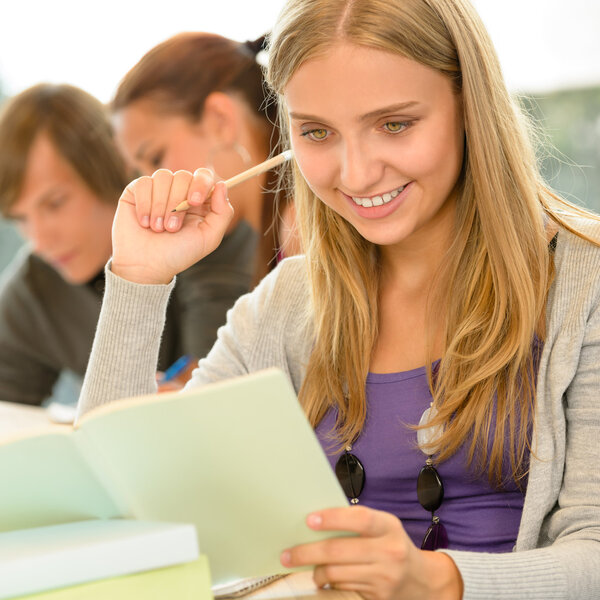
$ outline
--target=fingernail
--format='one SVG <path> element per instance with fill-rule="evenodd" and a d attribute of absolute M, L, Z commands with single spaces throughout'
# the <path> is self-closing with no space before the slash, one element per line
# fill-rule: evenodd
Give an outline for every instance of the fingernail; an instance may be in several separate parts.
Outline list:
<path fill-rule="evenodd" d="M 280 557 L 280 561 L 282 565 L 287 567 L 291 566 L 291 553 L 288 551 L 283 551 Z"/>
<path fill-rule="evenodd" d="M 179 220 L 177 217 L 173 216 L 171 216 L 168 221 L 167 227 L 170 229 L 174 229 L 177 227 Z"/>
<path fill-rule="evenodd" d="M 141 225 L 146 228 L 150 226 L 150 219 L 148 215 L 144 215 L 141 219 Z"/>
<path fill-rule="evenodd" d="M 316 528 L 320 527 L 322 523 L 322 518 L 320 515 L 316 514 L 312 514 L 307 517 L 307 523 L 309 527 Z"/>
<path fill-rule="evenodd" d="M 190 198 L 191 203 L 192 202 L 199 203 L 201 200 L 201 196 L 199 192 L 193 192 Z"/>
<path fill-rule="evenodd" d="M 155 227 L 157 230 L 161 230 L 164 228 L 163 225 L 163 218 L 161 217 L 157 217 L 155 221 Z"/>

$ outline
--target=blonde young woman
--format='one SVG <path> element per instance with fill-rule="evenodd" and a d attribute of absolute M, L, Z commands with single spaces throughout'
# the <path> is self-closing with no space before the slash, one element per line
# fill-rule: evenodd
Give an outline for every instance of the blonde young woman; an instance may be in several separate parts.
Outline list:
<path fill-rule="evenodd" d="M 194 386 L 276 365 L 288 373 L 353 506 L 322 510 L 306 517 L 310 528 L 358 534 L 281 551 L 284 566 L 313 565 L 316 584 L 357 591 L 369 599 L 599 598 L 600 594 L 600 515 L 598 461 L 600 362 L 600 247 L 600 221 L 556 198 L 541 181 L 522 117 L 507 94 L 493 47 L 468 0 L 289 0 L 272 33 L 268 73 L 295 156 L 294 194 L 306 257 L 288 258 L 252 292 L 237 302 L 217 342 L 188 385 Z M 209 170 L 141 178 L 124 192 L 118 209 L 104 306 L 80 405 L 81 413 L 119 394 L 111 388 L 117 371 L 131 395 L 151 392 L 155 365 L 149 356 L 117 355 L 112 350 L 123 345 L 124 319 L 136 313 L 136 341 L 152 342 L 159 307 L 138 301 L 122 315 L 116 308 L 131 292 L 167 302 L 174 274 L 216 247 L 232 215 L 223 184 L 217 183 L 204 221 L 197 214 L 214 182 Z M 194 206 L 160 236 L 137 223 L 136 207 L 164 188 L 165 214 L 183 198 Z M 141 250 L 148 264 L 135 263 Z"/>

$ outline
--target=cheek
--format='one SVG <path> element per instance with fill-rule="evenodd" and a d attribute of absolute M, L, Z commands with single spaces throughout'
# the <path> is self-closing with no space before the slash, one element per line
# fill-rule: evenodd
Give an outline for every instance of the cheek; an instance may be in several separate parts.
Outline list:
<path fill-rule="evenodd" d="M 85 244 L 91 246 L 97 246 L 100 239 L 110 236 L 110 231 L 114 214 L 114 208 L 107 204 L 96 198 L 81 199 L 77 206 L 78 210 L 70 211 L 68 216 L 63 218 L 65 225 L 65 231 L 70 232 L 71 237 L 77 237 Z"/>
<path fill-rule="evenodd" d="M 97 230 L 104 225 L 96 218 L 92 211 L 88 210 L 80 210 L 77 214 L 69 215 L 67 219 L 62 219 L 64 233 L 72 239 L 78 239 L 85 245 L 90 245 L 97 236 Z"/>
<path fill-rule="evenodd" d="M 426 143 L 421 143 L 418 148 L 414 148 L 411 157 L 415 175 L 426 178 L 431 177 L 435 185 L 442 187 L 453 186 L 459 174 L 463 158 L 463 147 L 462 142 L 455 130 L 448 129 L 434 133 L 426 138 Z"/>

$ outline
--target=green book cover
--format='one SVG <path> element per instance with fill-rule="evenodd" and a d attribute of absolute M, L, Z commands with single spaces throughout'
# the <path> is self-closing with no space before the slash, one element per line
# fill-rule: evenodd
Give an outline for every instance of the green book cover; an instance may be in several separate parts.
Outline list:
<path fill-rule="evenodd" d="M 27 529 L 22 529 L 0 533 L 0 599 L 16 597 L 107 578 L 111 578 L 194 561 L 199 555 L 195 525 L 178 523 L 161 523 L 122 519 L 94 519 Z"/>
<path fill-rule="evenodd" d="M 154 600 L 162 600 L 169 598 L 180 600 L 212 600 L 208 560 L 204 555 L 194 561 L 179 565 L 136 574 L 101 580 L 85 584 L 62 588 L 25 596 L 20 596 L 18 600 Z"/>

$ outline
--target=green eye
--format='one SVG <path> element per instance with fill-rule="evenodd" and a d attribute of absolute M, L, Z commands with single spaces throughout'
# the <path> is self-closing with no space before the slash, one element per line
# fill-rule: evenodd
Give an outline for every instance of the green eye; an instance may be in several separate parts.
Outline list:
<path fill-rule="evenodd" d="M 405 124 L 401 122 L 388 122 L 384 124 L 384 128 L 390 132 L 394 133 L 397 132 L 401 131 L 405 126 Z"/>
<path fill-rule="evenodd" d="M 309 139 L 313 141 L 319 142 L 327 140 L 329 137 L 331 132 L 325 128 L 315 128 L 313 129 L 308 129 L 302 132 L 300 135 Z"/>
<path fill-rule="evenodd" d="M 311 133 L 312 137 L 318 140 L 321 140 L 326 138 L 327 134 L 327 130 L 325 129 L 316 129 L 311 131 Z"/>

